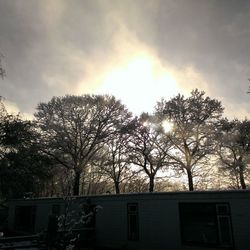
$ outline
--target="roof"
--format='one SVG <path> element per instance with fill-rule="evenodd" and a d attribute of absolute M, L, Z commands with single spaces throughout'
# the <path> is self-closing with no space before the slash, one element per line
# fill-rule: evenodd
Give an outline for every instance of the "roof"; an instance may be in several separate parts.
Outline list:
<path fill-rule="evenodd" d="M 156 192 L 148 193 L 150 192 L 144 193 L 133 193 L 111 194 L 100 194 L 94 195 L 74 196 L 70 196 L 70 198 L 78 200 L 81 199 L 85 199 L 94 198 L 96 199 L 101 198 L 121 198 L 119 199 L 126 198 L 134 198 L 138 197 L 143 198 L 148 198 L 159 197 L 164 196 L 169 198 L 172 197 L 180 198 L 181 197 L 190 197 L 194 198 L 194 196 L 204 196 L 204 198 L 210 196 L 216 195 L 221 196 L 229 196 L 233 195 L 234 197 L 235 195 L 246 196 L 244 195 L 250 196 L 250 190 L 208 190 L 206 191 L 188 191 L 166 192 Z M 69 197 L 33 197 L 35 198 L 31 198 L 13 199 L 9 201 L 11 202 L 15 201 L 34 200 L 46 200 L 50 201 L 57 200 L 62 200 L 67 198 Z"/>

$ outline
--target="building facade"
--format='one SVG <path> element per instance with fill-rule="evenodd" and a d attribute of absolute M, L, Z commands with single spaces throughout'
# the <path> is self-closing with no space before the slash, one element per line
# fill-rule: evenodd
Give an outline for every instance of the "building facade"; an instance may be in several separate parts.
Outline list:
<path fill-rule="evenodd" d="M 90 205 L 94 208 L 99 207 L 95 217 L 95 245 L 113 248 L 130 249 L 155 250 L 174 249 L 172 250 L 206 249 L 228 249 L 245 250 L 250 248 L 250 191 L 241 191 L 219 191 L 185 192 L 155 193 L 122 194 L 120 195 L 103 195 L 79 197 L 75 197 L 70 199 L 54 198 L 46 198 L 14 200 L 10 201 L 9 206 L 9 228 L 17 232 L 30 234 L 39 232 L 46 229 L 48 225 L 48 216 L 52 214 L 58 215 L 64 214 L 67 209 L 74 210 L 78 215 L 86 204 Z"/>

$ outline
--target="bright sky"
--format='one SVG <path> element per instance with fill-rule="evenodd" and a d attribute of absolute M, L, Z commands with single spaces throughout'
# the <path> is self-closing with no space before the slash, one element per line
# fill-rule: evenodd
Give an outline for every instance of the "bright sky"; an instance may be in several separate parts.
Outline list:
<path fill-rule="evenodd" d="M 250 75 L 250 16 L 249 12 L 250 2 L 246 0 L 197 1 L 193 0 L 115 0 L 77 0 L 73 1 L 61 0 L 27 0 L 23 1 L 15 0 L 10 1 L 0 0 L 0 51 L 4 56 L 3 64 L 8 75 L 4 80 L 0 80 L 0 95 L 6 98 L 5 103 L 9 110 L 16 112 L 20 111 L 27 117 L 31 117 L 38 103 L 42 101 L 48 101 L 54 96 L 61 96 L 67 94 L 83 94 L 87 93 L 104 94 L 113 94 L 125 104 L 136 114 L 145 111 L 151 112 L 157 101 L 163 98 L 168 99 L 179 93 L 186 95 L 194 88 L 202 89 L 211 97 L 221 100 L 227 116 L 243 118 L 250 115 L 249 107 L 250 95 L 246 94 L 248 87 Z"/>
<path fill-rule="evenodd" d="M 144 111 L 152 111 L 152 109 L 155 105 L 157 101 L 159 101 L 161 97 L 168 98 L 175 96 L 179 91 L 177 80 L 170 68 L 164 67 L 151 54 L 145 54 L 135 53 L 135 55 L 130 57 L 125 58 L 125 62 L 118 65 L 114 65 L 111 69 L 104 73 L 103 78 L 98 82 L 100 83 L 97 87 L 97 93 L 105 94 L 106 93 L 113 94 L 126 103 L 130 110 L 137 114 Z"/>

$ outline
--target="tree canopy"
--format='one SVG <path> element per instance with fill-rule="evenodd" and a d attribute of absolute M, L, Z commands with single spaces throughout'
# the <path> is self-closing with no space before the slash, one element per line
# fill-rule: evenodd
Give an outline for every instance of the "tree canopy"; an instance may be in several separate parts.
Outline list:
<path fill-rule="evenodd" d="M 223 110 L 221 104 L 218 100 L 205 97 L 205 92 L 196 90 L 191 91 L 191 96 L 186 98 L 180 94 L 168 101 L 163 100 L 157 104 L 155 113 L 160 121 L 167 120 L 173 124 L 173 128 L 171 132 L 167 133 L 167 137 L 173 144 L 174 148 L 169 155 L 173 162 L 173 166 L 178 169 L 185 171 L 188 177 L 188 185 L 190 191 L 194 190 L 193 175 L 195 169 L 199 166 L 207 163 L 207 156 L 211 155 L 214 151 L 216 146 L 215 142 L 214 133 L 217 123 L 222 116 Z"/>
<path fill-rule="evenodd" d="M 129 147 L 130 162 L 140 167 L 144 173 L 148 176 L 149 180 L 149 192 L 154 192 L 154 186 L 155 178 L 160 169 L 169 167 L 168 157 L 168 153 L 171 147 L 170 141 L 166 139 L 163 141 L 163 135 L 161 129 L 155 121 L 154 116 L 151 116 L 144 112 L 137 121 L 136 125 Z"/>
<path fill-rule="evenodd" d="M 26 192 L 32 191 L 35 195 L 72 195 L 111 192 L 128 192 L 180 190 L 216 187 L 217 188 L 240 188 L 245 189 L 249 186 L 250 142 L 250 123 L 248 119 L 241 121 L 236 119 L 232 120 L 222 118 L 223 108 L 220 101 L 206 96 L 204 92 L 196 89 L 187 97 L 180 94 L 168 100 L 163 99 L 157 103 L 153 113 L 143 113 L 138 116 L 133 116 L 123 104 L 113 96 L 105 95 L 84 95 L 80 96 L 70 95 L 59 97 L 54 97 L 49 101 L 38 104 L 34 121 L 25 120 L 18 114 L 9 114 L 0 97 L 0 194 L 2 198 L 21 197 Z M 217 174 L 230 181 L 222 183 Z M 187 186 L 184 182 L 183 176 L 187 177 Z"/>
<path fill-rule="evenodd" d="M 103 95 L 93 95 L 73 96 L 68 95 L 63 97 L 54 97 L 47 103 L 40 103 L 37 108 L 35 115 L 38 125 L 42 132 L 42 140 L 44 151 L 58 162 L 67 168 L 73 170 L 75 175 L 73 187 L 73 194 L 78 196 L 81 174 L 85 172 L 86 167 L 97 153 L 110 139 L 111 135 L 115 134 L 123 128 L 123 121 L 129 118 L 131 115 L 126 108 L 120 101 L 116 100 L 113 96 Z"/>
<path fill-rule="evenodd" d="M 221 119 L 221 126 L 220 133 L 218 136 L 218 153 L 221 164 L 224 172 L 230 173 L 231 178 L 234 178 L 239 188 L 246 189 L 246 185 L 245 178 L 249 170 L 250 158 L 250 121 L 245 119 L 246 120 L 241 121 L 237 119 L 230 121 L 227 119 Z"/>
<path fill-rule="evenodd" d="M 49 158 L 40 151 L 37 143 L 38 135 L 35 130 L 34 124 L 30 121 L 22 120 L 19 115 L 11 115 L 7 113 L 3 106 L 4 113 L 1 112 L 0 127 L 0 191 L 2 198 L 22 197 L 25 192 L 31 192 L 38 195 L 43 187 L 45 181 L 50 178 L 50 171 L 51 163 Z"/>

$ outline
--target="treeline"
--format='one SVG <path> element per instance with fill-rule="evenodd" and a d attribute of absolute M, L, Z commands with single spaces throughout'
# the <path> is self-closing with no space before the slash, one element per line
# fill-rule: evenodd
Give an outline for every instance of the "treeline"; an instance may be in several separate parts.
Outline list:
<path fill-rule="evenodd" d="M 142 113 L 139 117 L 135 117 L 122 103 L 113 96 L 103 95 L 93 95 L 54 97 L 48 102 L 38 104 L 33 120 L 24 120 L 18 115 L 8 114 L 1 99 L 0 103 L 0 191 L 2 199 L 17 197 L 22 197 L 26 193 L 32 192 L 36 196 L 73 195 L 107 193 L 134 192 L 207 189 L 247 189 L 249 178 L 250 124 L 249 120 L 229 120 L 223 116 L 223 108 L 220 101 L 206 96 L 204 92 L 196 90 L 192 91 L 190 96 L 186 98 L 180 94 L 169 100 L 162 100 L 157 103 L 152 114 Z"/>

